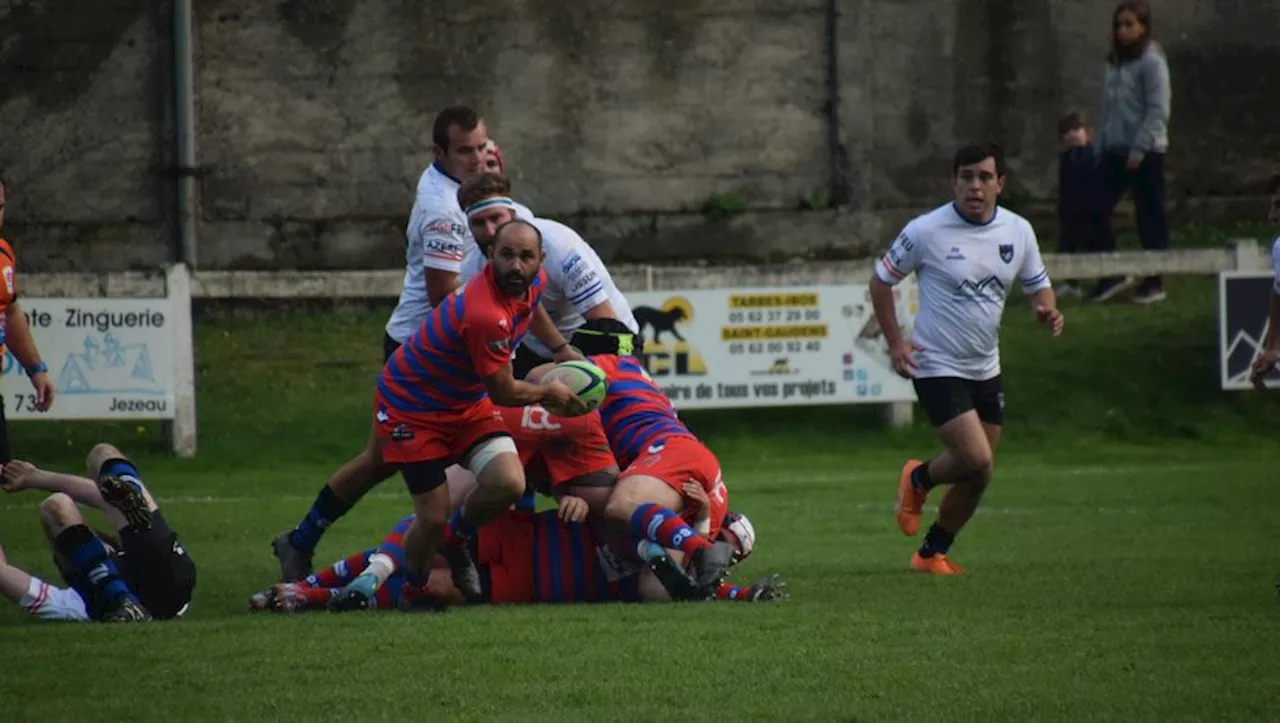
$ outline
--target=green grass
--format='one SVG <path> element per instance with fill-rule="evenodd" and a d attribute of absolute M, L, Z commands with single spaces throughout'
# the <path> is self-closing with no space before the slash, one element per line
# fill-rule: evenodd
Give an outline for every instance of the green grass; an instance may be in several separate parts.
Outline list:
<path fill-rule="evenodd" d="M 246 597 L 273 577 L 269 536 L 297 521 L 328 474 L 363 444 L 384 309 L 254 317 L 206 308 L 197 322 L 201 451 L 196 461 L 169 460 L 155 425 L 16 424 L 12 436 L 22 455 L 51 468 L 74 469 L 91 442 L 107 437 L 137 455 L 201 572 L 193 611 L 180 622 L 128 627 L 44 624 L 0 607 L 0 632 L 8 664 L 0 680 L 3 720 L 192 720 L 395 719 L 650 720 L 706 718 L 769 720 L 1246 720 L 1280 716 L 1280 606 L 1274 591 L 1280 541 L 1276 396 L 1217 392 L 1213 290 L 1207 281 L 1170 281 L 1170 301 L 1154 307 L 1069 305 L 1067 334 L 1054 341 L 1032 327 L 1020 303 L 1009 308 L 1004 341 L 1009 418 L 996 483 L 953 551 L 970 575 L 936 580 L 904 572 L 913 545 L 892 523 L 893 479 L 904 456 L 928 454 L 934 446 L 928 427 L 881 430 L 872 409 L 853 407 L 687 415 L 723 460 L 734 506 L 750 513 L 761 538 L 757 553 L 734 576 L 742 580 L 775 570 L 785 575 L 794 598 L 779 605 L 585 606 L 467 609 L 440 616 L 379 615 L 264 617 L 245 614 Z M 374 494 L 329 532 L 317 556 L 318 564 L 367 545 L 405 511 L 408 499 L 397 482 Z M 2 498 L 0 538 L 14 563 L 46 576 L 55 574 L 37 528 L 34 492 Z"/>

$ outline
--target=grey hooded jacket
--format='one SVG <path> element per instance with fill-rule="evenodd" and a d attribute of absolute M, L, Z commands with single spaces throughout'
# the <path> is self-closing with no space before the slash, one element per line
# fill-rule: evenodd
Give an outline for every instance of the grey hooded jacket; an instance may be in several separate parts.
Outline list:
<path fill-rule="evenodd" d="M 1132 151 L 1165 153 L 1168 146 L 1168 124 L 1170 116 L 1172 96 L 1169 70 L 1165 54 L 1158 44 L 1152 41 L 1140 57 L 1115 65 L 1108 62 L 1104 76 L 1102 105 L 1096 136 L 1096 144 L 1100 150 L 1127 154 Z"/>

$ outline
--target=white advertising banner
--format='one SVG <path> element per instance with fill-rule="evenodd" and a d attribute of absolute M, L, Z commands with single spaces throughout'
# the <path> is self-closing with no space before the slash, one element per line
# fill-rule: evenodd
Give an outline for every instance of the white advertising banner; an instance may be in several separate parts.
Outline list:
<path fill-rule="evenodd" d="M 874 315 L 867 284 L 856 285 L 638 292 L 626 293 L 645 341 L 645 359 L 649 373 L 679 409 L 694 409 L 915 401 L 913 385 L 892 372 L 886 343 Z M 900 323 L 909 333 L 918 306 L 914 279 L 908 279 L 894 289 Z"/>
<path fill-rule="evenodd" d="M 5 353 L 0 388 L 4 395 L 6 415 L 12 419 L 173 419 L 175 415 L 175 367 L 173 350 L 181 331 L 174 328 L 172 305 L 167 298 L 128 299 L 114 298 L 21 298 L 21 302 L 34 338 L 56 387 L 55 403 L 48 412 L 38 412 L 29 379 L 10 351 Z"/>

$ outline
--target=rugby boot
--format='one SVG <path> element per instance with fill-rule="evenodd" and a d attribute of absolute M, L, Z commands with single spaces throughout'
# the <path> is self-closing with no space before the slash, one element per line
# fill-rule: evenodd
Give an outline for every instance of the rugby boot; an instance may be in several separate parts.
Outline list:
<path fill-rule="evenodd" d="M 943 554 L 936 554 L 930 557 L 922 557 L 918 551 L 913 554 L 910 563 L 910 567 L 913 571 L 939 575 L 957 575 L 962 574 L 966 571 Z"/>
<path fill-rule="evenodd" d="M 733 559 L 734 549 L 728 542 L 718 541 L 707 548 L 701 548 L 692 553 L 689 566 L 695 584 L 704 591 L 713 595 L 716 588 L 723 579 Z"/>
<path fill-rule="evenodd" d="M 785 590 L 786 584 L 781 578 L 779 574 L 774 573 L 761 578 L 752 585 L 749 599 L 753 602 L 783 601 L 790 599 L 790 594 Z"/>
<path fill-rule="evenodd" d="M 476 603 L 484 601 L 479 572 L 466 546 L 444 543 L 439 547 L 439 552 L 446 560 L 450 569 L 453 583 L 469 603 Z"/>
<path fill-rule="evenodd" d="M 638 550 L 641 557 L 674 601 L 689 601 L 713 599 L 715 595 L 708 595 L 706 590 L 700 588 L 696 583 L 667 553 L 659 544 L 646 540 L 640 543 Z"/>
<path fill-rule="evenodd" d="M 312 564 L 313 552 L 300 550 L 290 542 L 293 530 L 287 530 L 278 534 L 272 541 L 272 549 L 280 564 L 282 582 L 296 582 L 309 576 L 313 572 Z"/>
<path fill-rule="evenodd" d="M 895 504 L 895 511 L 898 527 L 906 536 L 915 536 L 918 532 L 919 523 L 922 511 L 927 495 L 927 491 L 920 490 L 912 483 L 912 475 L 915 469 L 924 464 L 919 460 L 908 460 L 901 469 L 898 486 L 898 492 Z"/>
<path fill-rule="evenodd" d="M 103 615 L 102 622 L 111 623 L 122 623 L 146 621 L 151 620 L 151 615 L 138 601 L 131 597 L 126 596 L 119 599 L 114 606 Z"/>
<path fill-rule="evenodd" d="M 114 476 L 103 475 L 99 477 L 96 484 L 105 502 L 120 512 L 131 526 L 139 530 L 150 529 L 152 522 L 152 514 L 145 489 L 140 480 L 130 474 Z"/>
<path fill-rule="evenodd" d="M 365 573 L 358 576 L 342 589 L 340 593 L 329 601 L 328 609 L 333 612 L 341 612 L 368 609 L 378 587 L 377 577 L 370 573 Z"/>

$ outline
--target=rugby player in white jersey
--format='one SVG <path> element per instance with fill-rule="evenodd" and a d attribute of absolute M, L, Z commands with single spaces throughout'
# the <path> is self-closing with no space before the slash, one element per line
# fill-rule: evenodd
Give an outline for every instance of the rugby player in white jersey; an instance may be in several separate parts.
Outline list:
<path fill-rule="evenodd" d="M 1275 368 L 1280 361 L 1280 235 L 1272 243 L 1272 260 L 1275 279 L 1270 297 L 1268 320 L 1268 331 L 1258 355 L 1253 363 L 1251 376 L 1254 384 L 1260 388 L 1264 388 L 1261 380 Z M 1269 187 L 1271 196 L 1268 216 L 1268 220 L 1274 223 L 1280 223 L 1280 173 L 1272 178 Z"/>
<path fill-rule="evenodd" d="M 475 247 L 464 213 L 458 204 L 457 193 L 461 183 L 502 160 L 488 137 L 486 124 L 475 111 L 462 105 L 443 109 L 434 120 L 432 128 L 435 160 L 421 175 L 406 232 L 406 269 L 400 299 L 386 326 L 383 348 L 385 360 L 417 330 L 435 304 L 461 285 L 461 261 L 468 250 Z M 313 552 L 327 528 L 348 512 L 370 489 L 394 474 L 394 468 L 380 463 L 371 434 L 362 453 L 339 468 L 320 491 L 310 510 L 295 528 L 277 534 L 272 542 L 273 551 L 280 563 L 282 580 L 291 582 L 311 574 Z M 562 349 L 557 361 L 576 357 L 544 312 L 539 312 L 530 331 Z M 531 219 L 533 213 L 521 206 L 517 211 Z"/>
<path fill-rule="evenodd" d="M 613 281 L 609 271 L 591 246 L 570 227 L 550 219 L 527 218 L 542 234 L 545 257 L 543 266 L 548 278 L 541 302 L 558 332 L 568 338 L 588 320 L 614 318 L 636 334 L 639 329 L 628 302 Z M 510 198 L 511 186 L 508 178 L 499 174 L 483 173 L 465 182 L 459 192 L 459 203 L 463 208 L 476 243 L 476 250 L 468 252 L 462 263 L 462 276 L 469 277 L 482 269 L 485 260 L 482 249 L 490 244 L 500 226 L 520 216 L 519 205 Z M 513 362 L 514 373 L 521 379 L 531 370 L 556 358 L 561 349 L 550 348 L 532 333 L 517 350 Z"/>
<path fill-rule="evenodd" d="M 909 537 L 917 534 L 922 508 L 930 489 L 939 485 L 951 485 L 920 549 L 911 557 L 910 569 L 936 574 L 958 574 L 964 571 L 947 557 L 953 540 L 973 515 L 992 476 L 995 454 L 1000 442 L 1004 409 L 998 342 L 999 328 L 1008 291 L 1016 280 L 1031 297 L 1031 307 L 1038 321 L 1055 336 L 1061 333 L 1064 323 L 1030 222 L 996 203 L 1005 183 L 1005 165 L 1002 150 L 994 144 L 961 147 L 953 160 L 953 201 L 910 221 L 876 267 L 870 288 L 875 313 L 888 342 L 895 373 L 912 379 L 921 405 L 937 430 L 945 450 L 926 462 L 911 459 L 901 469 L 896 510 L 898 526 Z M 896 318 L 892 287 L 914 271 L 919 287 L 919 310 L 910 339 L 904 336 Z"/>

